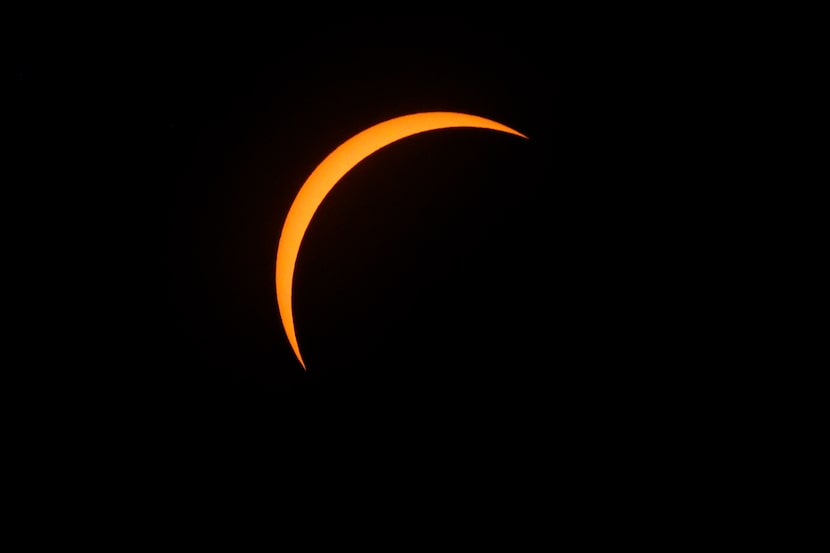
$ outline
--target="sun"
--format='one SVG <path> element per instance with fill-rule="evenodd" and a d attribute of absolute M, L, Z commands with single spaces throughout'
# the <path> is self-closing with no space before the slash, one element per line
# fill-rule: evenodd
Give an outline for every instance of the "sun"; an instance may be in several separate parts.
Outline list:
<path fill-rule="evenodd" d="M 475 115 L 453 112 L 425 112 L 401 116 L 377 124 L 353 136 L 330 153 L 314 170 L 300 189 L 287 214 L 277 248 L 275 277 L 277 298 L 280 315 L 286 335 L 300 364 L 307 369 L 301 354 L 296 335 L 292 306 L 293 277 L 297 258 L 302 240 L 315 213 L 326 196 L 349 171 L 370 155 L 391 143 L 416 134 L 441 129 L 462 127 L 488 129 L 527 138 L 524 134 L 495 121 Z"/>

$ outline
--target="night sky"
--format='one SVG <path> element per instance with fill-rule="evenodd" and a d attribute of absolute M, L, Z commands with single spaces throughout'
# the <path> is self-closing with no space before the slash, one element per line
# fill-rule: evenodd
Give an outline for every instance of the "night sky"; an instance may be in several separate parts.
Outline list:
<path fill-rule="evenodd" d="M 174 495 L 214 507 L 220 479 L 257 497 L 255 501 L 225 502 L 225 507 L 257 506 L 279 536 L 288 519 L 271 513 L 281 506 L 329 537 L 325 518 L 375 510 L 405 527 L 398 539 L 442 526 L 489 541 L 501 531 L 512 550 L 523 536 L 558 541 L 558 527 L 575 518 L 592 534 L 618 536 L 596 522 L 594 509 L 635 515 L 640 530 L 657 519 L 631 507 L 644 500 L 666 519 L 702 521 L 696 501 L 689 518 L 670 507 L 702 493 L 706 509 L 723 496 L 711 487 L 740 470 L 725 457 L 754 414 L 727 400 L 747 392 L 729 384 L 730 365 L 741 366 L 741 344 L 735 340 L 746 279 L 730 273 L 752 230 L 722 233 L 745 204 L 728 202 L 724 175 L 706 170 L 699 160 L 730 151 L 695 136 L 677 140 L 677 120 L 698 118 L 689 96 L 717 97 L 717 80 L 666 79 L 674 54 L 640 65 L 630 49 L 617 53 L 610 39 L 599 51 L 561 39 L 558 22 L 532 13 L 475 17 L 419 16 L 275 19 L 247 34 L 217 26 L 129 36 L 125 49 L 103 38 L 81 46 L 52 39 L 41 54 L 20 40 L 11 72 L 8 164 L 15 179 L 3 188 L 8 250 L 4 307 L 10 327 L 3 386 L 13 401 L 8 426 L 25 440 L 9 450 L 38 472 L 22 483 L 43 482 L 53 497 L 49 477 L 82 487 L 64 498 L 89 497 L 87 483 L 103 477 L 108 495 L 134 502 L 124 483 L 162 484 L 136 520 L 141 524 L 158 506 L 171 508 L 174 527 L 191 510 Z M 294 317 L 307 372 L 295 358 L 278 314 L 274 277 L 277 245 L 288 208 L 312 170 L 338 145 L 379 121 L 424 111 L 456 111 L 490 118 L 530 137 L 465 128 L 432 131 L 403 139 L 368 157 L 338 183 L 317 211 L 301 246 L 294 276 Z M 397 531 L 379 516 L 380 534 Z"/>
<path fill-rule="evenodd" d="M 350 18 L 257 35 L 252 43 L 188 38 L 144 50 L 137 42 L 127 55 L 95 49 L 95 55 L 57 53 L 20 64 L 14 75 L 20 140 L 28 178 L 35 182 L 41 171 L 57 174 L 48 213 L 61 213 L 62 256 L 42 263 L 75 268 L 64 276 L 74 293 L 47 296 L 69 304 L 57 312 L 55 327 L 80 328 L 76 313 L 88 313 L 82 340 L 67 340 L 65 348 L 107 373 L 122 365 L 160 391 L 174 389 L 201 397 L 252 398 L 263 404 L 327 397 L 360 404 L 503 406 L 522 408 L 615 402 L 620 387 L 636 391 L 647 375 L 617 368 L 659 362 L 670 332 L 664 322 L 676 298 L 661 293 L 675 268 L 661 259 L 677 245 L 662 242 L 654 220 L 675 217 L 673 210 L 650 211 L 641 160 L 655 151 L 639 148 L 632 123 L 638 113 L 624 104 L 633 85 L 615 73 L 576 83 L 573 70 L 582 60 L 572 46 L 557 40 L 546 22 L 528 15 L 500 18 Z M 397 116 L 424 111 L 456 111 L 490 118 L 524 133 L 530 140 L 481 129 L 446 129 L 406 138 L 370 156 L 339 182 L 318 210 L 305 236 L 294 276 L 294 312 L 298 338 L 309 370 L 303 371 L 286 339 L 277 309 L 273 275 L 277 244 L 286 213 L 302 183 L 322 159 L 345 140 L 372 125 Z M 61 209 L 66 199 L 83 208 L 83 217 Z M 38 163 L 46 147 L 56 151 L 54 164 Z M 61 187 L 65 173 L 81 186 Z"/>

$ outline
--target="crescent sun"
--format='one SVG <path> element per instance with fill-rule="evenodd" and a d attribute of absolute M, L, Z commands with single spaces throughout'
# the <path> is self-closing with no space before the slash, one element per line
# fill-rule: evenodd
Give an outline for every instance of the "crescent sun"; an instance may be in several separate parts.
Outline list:
<path fill-rule="evenodd" d="M 497 122 L 478 116 L 453 112 L 424 112 L 397 117 L 377 124 L 357 134 L 336 148 L 313 171 L 300 189 L 287 214 L 278 244 L 275 275 L 277 301 L 280 315 L 286 335 L 298 360 L 305 370 L 306 366 L 300 352 L 295 330 L 292 307 L 292 294 L 294 270 L 302 239 L 316 211 L 326 196 L 342 177 L 369 155 L 398 140 L 427 131 L 460 127 L 489 129 L 528 138 L 523 134 Z"/>

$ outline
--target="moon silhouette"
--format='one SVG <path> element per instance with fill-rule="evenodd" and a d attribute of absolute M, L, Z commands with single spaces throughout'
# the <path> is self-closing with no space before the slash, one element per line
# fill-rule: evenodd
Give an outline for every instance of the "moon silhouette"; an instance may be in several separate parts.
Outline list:
<path fill-rule="evenodd" d="M 292 294 L 294 270 L 301 243 L 314 214 L 326 196 L 342 177 L 369 155 L 396 141 L 422 132 L 450 128 L 464 127 L 494 130 L 528 138 L 523 134 L 497 122 L 478 116 L 454 112 L 424 112 L 397 117 L 377 124 L 357 134 L 336 148 L 313 171 L 300 189 L 287 214 L 278 244 L 275 277 L 278 307 L 286 335 L 300 364 L 307 369 L 300 352 L 295 330 L 292 306 Z"/>

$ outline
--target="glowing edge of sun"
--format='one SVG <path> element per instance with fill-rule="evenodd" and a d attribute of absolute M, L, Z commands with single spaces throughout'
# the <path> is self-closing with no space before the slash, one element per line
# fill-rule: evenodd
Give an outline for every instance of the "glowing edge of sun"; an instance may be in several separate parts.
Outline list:
<path fill-rule="evenodd" d="M 306 365 L 300 353 L 294 325 L 292 303 L 293 276 L 301 242 L 314 214 L 326 196 L 342 177 L 369 155 L 398 140 L 427 131 L 460 127 L 482 128 L 504 132 L 527 138 L 521 133 L 502 124 L 482 117 L 457 112 L 423 112 L 397 117 L 377 124 L 353 136 L 330 153 L 314 170 L 300 189 L 287 214 L 278 245 L 275 276 L 278 307 L 286 335 L 298 360 L 306 371 Z"/>

